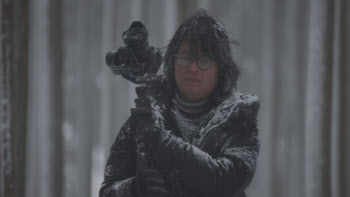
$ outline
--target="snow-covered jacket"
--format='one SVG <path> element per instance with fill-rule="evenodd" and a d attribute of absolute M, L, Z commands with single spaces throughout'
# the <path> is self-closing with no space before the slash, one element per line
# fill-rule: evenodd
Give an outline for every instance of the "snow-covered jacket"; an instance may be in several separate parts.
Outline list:
<path fill-rule="evenodd" d="M 171 117 L 168 116 L 171 103 L 170 98 L 161 103 L 153 106 L 155 111 L 162 112 L 163 116 L 161 121 L 163 125 L 156 150 L 152 156 L 160 169 L 169 180 L 167 182 L 174 191 L 169 191 L 169 196 L 202 197 L 242 197 L 246 196 L 244 191 L 249 184 L 254 176 L 259 149 L 259 145 L 257 123 L 257 115 L 259 108 L 259 101 L 257 96 L 234 92 L 231 96 L 218 105 L 212 108 L 215 112 L 213 117 L 201 131 L 205 133 L 198 147 L 182 140 Z M 137 170 L 137 149 L 135 139 L 135 129 L 134 118 L 136 117 L 131 116 L 122 127 L 115 140 L 111 148 L 110 154 L 105 169 L 104 180 L 100 189 L 99 197 L 118 197 L 137 196 L 133 184 Z M 176 188 L 182 193 L 177 193 Z"/>

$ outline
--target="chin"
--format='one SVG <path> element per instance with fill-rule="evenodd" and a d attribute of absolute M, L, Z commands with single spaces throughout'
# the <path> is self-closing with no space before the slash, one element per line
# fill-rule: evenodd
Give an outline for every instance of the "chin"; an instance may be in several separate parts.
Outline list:
<path fill-rule="evenodd" d="M 191 92 L 187 94 L 186 93 L 186 98 L 191 101 L 199 101 L 205 99 L 206 97 L 199 93 L 197 95 L 196 92 Z"/>

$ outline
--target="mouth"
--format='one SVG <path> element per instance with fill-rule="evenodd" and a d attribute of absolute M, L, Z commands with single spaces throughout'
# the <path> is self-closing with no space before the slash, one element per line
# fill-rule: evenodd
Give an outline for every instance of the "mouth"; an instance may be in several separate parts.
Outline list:
<path fill-rule="evenodd" d="M 190 77 L 188 77 L 184 79 L 185 82 L 192 83 L 201 83 L 201 81 L 199 79 Z"/>

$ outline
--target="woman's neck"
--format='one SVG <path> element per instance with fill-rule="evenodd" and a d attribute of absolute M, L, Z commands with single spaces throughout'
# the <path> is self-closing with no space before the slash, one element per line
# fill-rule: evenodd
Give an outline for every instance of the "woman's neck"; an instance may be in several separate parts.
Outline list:
<path fill-rule="evenodd" d="M 192 114 L 195 113 L 200 113 L 206 111 L 211 107 L 207 98 L 203 100 L 199 101 L 190 101 L 183 99 L 176 91 L 173 100 L 173 104 L 177 106 L 181 111 Z"/>

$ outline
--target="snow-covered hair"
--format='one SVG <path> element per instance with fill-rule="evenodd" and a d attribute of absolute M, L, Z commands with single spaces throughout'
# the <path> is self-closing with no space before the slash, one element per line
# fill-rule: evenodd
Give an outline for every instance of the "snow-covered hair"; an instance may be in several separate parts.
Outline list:
<path fill-rule="evenodd" d="M 182 41 L 187 41 L 192 54 L 196 56 L 198 55 L 198 49 L 201 49 L 204 54 L 218 63 L 219 67 L 219 79 L 216 87 L 213 92 L 209 97 L 209 99 L 216 103 L 219 103 L 226 98 L 231 95 L 232 91 L 237 88 L 237 82 L 240 72 L 238 67 L 233 58 L 230 40 L 226 31 L 218 20 L 208 15 L 205 9 L 199 9 L 194 15 L 182 23 L 171 40 L 168 46 L 163 59 L 164 63 L 164 72 L 168 80 L 168 87 L 174 91 L 176 87 L 174 68 L 175 54 L 179 48 Z"/>

